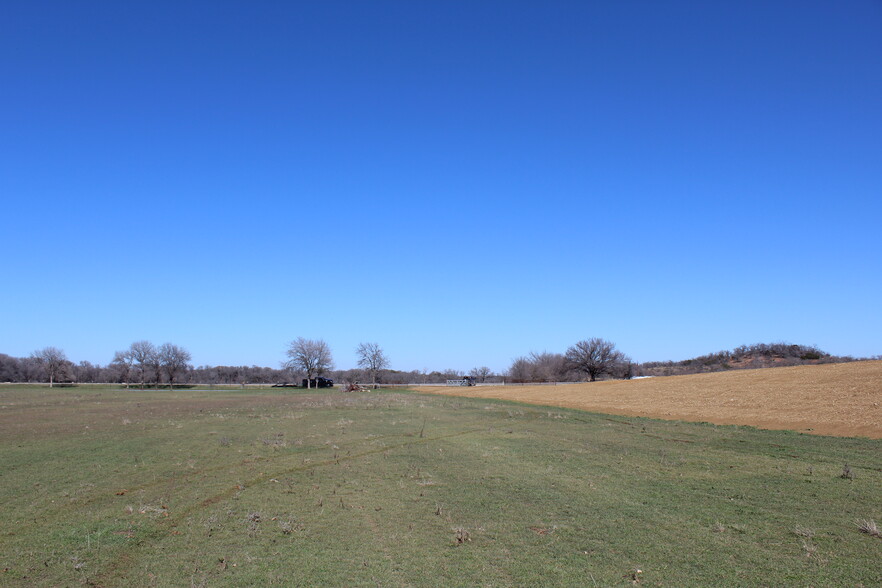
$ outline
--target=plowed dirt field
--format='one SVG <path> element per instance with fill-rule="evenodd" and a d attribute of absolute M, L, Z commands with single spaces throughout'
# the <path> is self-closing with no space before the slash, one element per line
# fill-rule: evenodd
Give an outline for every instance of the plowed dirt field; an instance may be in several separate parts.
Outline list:
<path fill-rule="evenodd" d="M 766 429 L 785 429 L 823 435 L 882 438 L 882 360 L 852 363 L 734 371 L 718 373 L 551 386 L 419 387 L 418 391 L 458 396 L 495 398 L 536 404 L 558 406 L 611 414 L 724 424 L 748 425 Z"/>

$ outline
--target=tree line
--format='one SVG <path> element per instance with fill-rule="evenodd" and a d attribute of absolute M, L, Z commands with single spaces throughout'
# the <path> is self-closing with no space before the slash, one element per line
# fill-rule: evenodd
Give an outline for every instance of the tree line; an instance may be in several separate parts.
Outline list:
<path fill-rule="evenodd" d="M 609 378 L 625 379 L 640 376 L 678 375 L 727 370 L 855 361 L 862 358 L 832 355 L 812 346 L 779 343 L 744 345 L 729 351 L 722 351 L 680 361 L 635 363 L 606 339 L 595 338 L 579 341 L 562 353 L 542 351 L 516 357 L 505 372 L 497 373 L 485 366 L 478 366 L 467 372 L 453 369 L 403 371 L 392 369 L 390 359 L 377 342 L 360 343 L 356 349 L 357 368 L 336 370 L 330 346 L 324 340 L 299 337 L 287 345 L 279 368 L 259 366 L 191 366 L 191 352 L 178 345 L 169 342 L 158 346 L 146 340 L 133 342 L 128 348 L 115 352 L 111 361 L 103 366 L 84 361 L 77 363 L 70 361 L 63 350 L 52 346 L 37 350 L 27 357 L 19 358 L 0 353 L 0 382 L 49 382 L 51 387 L 59 383 L 118 383 L 126 386 L 149 387 L 189 384 L 281 384 L 327 376 L 337 381 L 376 385 L 437 383 L 469 376 L 479 383 L 531 383 L 573 381 L 592 381 Z"/>
<path fill-rule="evenodd" d="M 511 382 L 523 383 L 596 381 L 605 378 L 629 379 L 637 374 L 638 367 L 629 357 L 616 348 L 616 344 L 601 338 L 593 338 L 577 342 L 568 348 L 565 353 L 541 352 L 532 352 L 528 355 L 515 358 L 509 368 L 507 374 Z"/>
<path fill-rule="evenodd" d="M 49 382 L 50 388 L 57 383 L 121 383 L 126 385 L 137 384 L 142 387 L 166 384 L 173 386 L 189 376 L 191 355 L 186 349 L 172 343 L 167 343 L 157 346 L 148 341 L 137 341 L 125 350 L 117 351 L 108 366 L 95 365 L 87 361 L 82 361 L 76 364 L 69 360 L 63 350 L 55 347 L 46 347 L 36 351 L 26 358 L 16 358 L 0 353 L 0 382 Z"/>
<path fill-rule="evenodd" d="M 297 383 L 302 377 L 310 386 L 316 378 L 327 376 L 340 381 L 375 385 L 435 383 L 468 376 L 481 383 L 521 382 L 594 380 L 599 377 L 628 377 L 632 374 L 631 361 L 610 342 L 596 338 L 577 343 L 564 354 L 536 353 L 516 359 L 508 371 L 499 375 L 486 366 L 478 366 L 467 372 L 452 369 L 428 371 L 403 371 L 391 369 L 389 357 L 377 342 L 362 342 L 356 347 L 357 369 L 336 370 L 330 346 L 324 340 L 299 337 L 288 344 L 280 369 L 256 366 L 191 366 L 191 352 L 171 342 L 157 346 L 146 340 L 136 341 L 127 348 L 116 352 L 109 364 L 103 366 L 84 361 L 74 365 L 60 348 L 49 347 L 36 351 L 26 358 L 16 358 L 0 353 L 0 382 L 49 382 L 51 387 L 57 383 L 115 383 L 142 388 L 192 383 L 215 384 L 266 384 Z"/>

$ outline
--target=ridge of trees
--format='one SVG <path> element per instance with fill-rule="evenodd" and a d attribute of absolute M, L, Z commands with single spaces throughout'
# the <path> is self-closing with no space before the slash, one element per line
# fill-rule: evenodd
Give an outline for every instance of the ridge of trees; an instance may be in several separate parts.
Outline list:
<path fill-rule="evenodd" d="M 851 356 L 834 356 L 814 346 L 801 345 L 786 343 L 758 343 L 750 345 L 743 345 L 731 350 L 721 351 L 679 361 L 647 362 L 639 365 L 640 375 L 651 376 L 684 375 L 743 369 L 752 369 L 833 363 L 844 363 L 869 359 L 879 359 L 879 355 L 873 358 L 855 358 Z"/>

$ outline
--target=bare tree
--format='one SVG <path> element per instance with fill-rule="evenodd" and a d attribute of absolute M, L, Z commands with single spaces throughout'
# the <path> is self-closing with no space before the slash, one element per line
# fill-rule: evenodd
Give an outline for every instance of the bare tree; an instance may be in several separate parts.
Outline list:
<path fill-rule="evenodd" d="M 531 380 L 532 376 L 532 364 L 528 358 L 522 356 L 514 359 L 508 371 L 508 375 L 510 379 L 516 382 L 526 382 Z"/>
<path fill-rule="evenodd" d="M 565 381 L 568 369 L 566 360 L 564 356 L 558 353 L 550 353 L 545 351 L 541 353 L 531 352 L 528 358 L 532 365 L 532 379 L 537 381 L 554 382 Z"/>
<path fill-rule="evenodd" d="M 21 359 L 20 358 L 19 364 L 23 377 L 23 381 L 30 382 L 41 381 L 43 374 L 43 370 L 41 362 L 32 355 Z"/>
<path fill-rule="evenodd" d="M 613 370 L 613 376 L 620 379 L 631 380 L 634 376 L 639 366 L 634 363 L 631 357 L 623 354 L 620 360 Z"/>
<path fill-rule="evenodd" d="M 476 379 L 482 383 L 486 381 L 487 377 L 492 376 L 492 371 L 489 367 L 481 366 L 472 369 L 469 373 L 471 377 Z"/>
<path fill-rule="evenodd" d="M 75 366 L 71 366 L 73 371 L 74 379 L 77 383 L 95 383 L 99 381 L 101 368 L 86 360 L 84 360 Z"/>
<path fill-rule="evenodd" d="M 131 373 L 134 363 L 134 358 L 130 348 L 130 350 L 120 351 L 115 352 L 113 359 L 108 367 L 116 372 L 120 380 L 124 382 L 127 388 L 129 388 Z"/>
<path fill-rule="evenodd" d="M 380 347 L 377 343 L 360 343 L 356 350 L 359 367 L 368 371 L 370 375 L 372 385 L 376 385 L 378 372 L 389 366 L 389 361 Z"/>
<path fill-rule="evenodd" d="M 598 338 L 592 339 L 580 341 L 568 349 L 565 356 L 567 361 L 574 369 L 587 373 L 590 377 L 590 381 L 594 382 L 599 375 L 611 373 L 614 368 L 625 360 L 625 355 L 616 349 L 614 343 Z"/>
<path fill-rule="evenodd" d="M 63 350 L 53 347 L 47 347 L 40 350 L 33 352 L 31 356 L 45 371 L 49 379 L 50 388 L 53 387 L 54 382 L 62 373 L 68 362 L 67 358 Z"/>
<path fill-rule="evenodd" d="M 158 348 L 157 356 L 161 370 L 165 372 L 170 388 L 173 388 L 175 380 L 178 374 L 190 367 L 188 363 L 191 359 L 191 355 L 186 349 L 170 343 L 165 343 Z"/>
<path fill-rule="evenodd" d="M 289 359 L 283 365 L 288 369 L 301 370 L 306 373 L 307 387 L 311 387 L 311 382 L 313 378 L 320 376 L 327 371 L 333 368 L 333 361 L 330 349 L 325 340 L 310 340 L 299 337 L 290 343 L 286 352 Z"/>
<path fill-rule="evenodd" d="M 17 382 L 25 380 L 24 371 L 22 365 L 24 361 L 14 357 L 1 353 L 0 354 L 0 382 Z"/>
<path fill-rule="evenodd" d="M 570 368 L 564 356 L 558 353 L 542 352 L 543 353 L 531 352 L 529 356 L 516 358 L 509 369 L 509 377 L 515 381 L 526 382 L 545 382 L 566 381 L 567 373 Z"/>
<path fill-rule="evenodd" d="M 132 343 L 128 352 L 131 356 L 131 360 L 137 365 L 141 389 L 143 390 L 146 379 L 147 370 L 152 368 L 158 371 L 158 353 L 154 345 L 148 341 L 144 340 Z"/>

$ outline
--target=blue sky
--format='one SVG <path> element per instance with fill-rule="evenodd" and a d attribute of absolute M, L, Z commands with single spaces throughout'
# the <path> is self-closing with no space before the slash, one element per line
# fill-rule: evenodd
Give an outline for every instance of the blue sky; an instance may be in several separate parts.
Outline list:
<path fill-rule="evenodd" d="M 0 241 L 4 257 L 0 289 L 0 352 L 22 357 L 49 344 L 64 349 L 71 360 L 104 364 L 133 341 L 173 342 L 191 350 L 194 364 L 279 365 L 288 341 L 300 336 L 327 340 L 340 368 L 354 367 L 358 342 L 378 341 L 396 369 L 506 369 L 513 358 L 534 351 L 562 351 L 580 339 L 603 336 L 638 361 L 681 359 L 755 342 L 812 343 L 833 354 L 882 355 L 882 238 L 882 3 L 877 1 L 581 2 L 399 1 L 389 2 L 5 2 L 0 5 Z"/>

